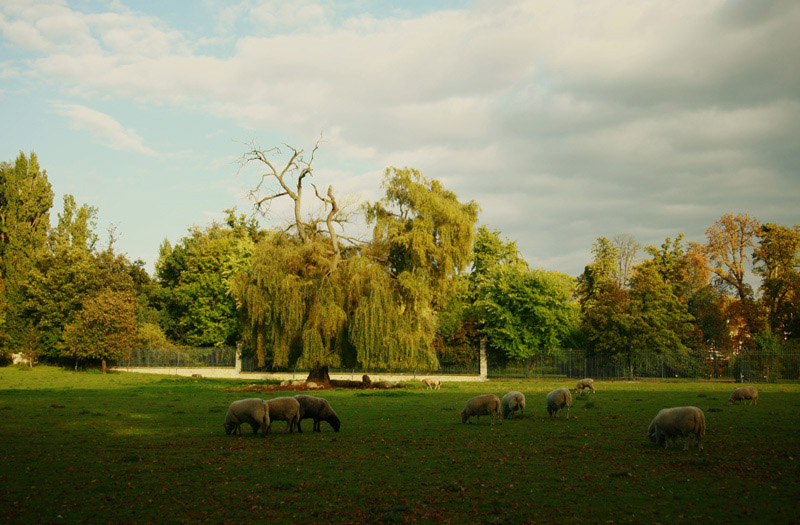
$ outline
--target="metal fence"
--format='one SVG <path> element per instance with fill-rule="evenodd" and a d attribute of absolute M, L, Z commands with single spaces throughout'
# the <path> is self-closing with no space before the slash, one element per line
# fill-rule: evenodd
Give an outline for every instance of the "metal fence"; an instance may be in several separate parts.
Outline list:
<path fill-rule="evenodd" d="M 193 347 L 176 347 L 164 349 L 133 349 L 127 358 L 119 359 L 113 362 L 113 366 L 133 368 L 150 367 L 158 368 L 201 367 L 234 367 L 236 350 L 234 347 L 197 348 Z"/>
<path fill-rule="evenodd" d="M 702 379 L 731 379 L 749 382 L 768 382 L 780 380 L 800 380 L 800 353 L 771 354 L 748 351 L 732 356 L 723 356 L 710 352 L 701 356 L 674 356 L 647 352 L 637 355 L 632 363 L 606 355 L 590 355 L 582 350 L 559 350 L 546 355 L 530 359 L 522 363 L 510 363 L 501 368 L 489 366 L 489 378 L 516 377 L 544 378 L 549 377 L 613 379 L 630 377 L 669 379 L 681 378 Z"/>
<path fill-rule="evenodd" d="M 682 378 L 705 379 L 732 379 L 749 382 L 762 382 L 800 379 L 800 352 L 789 352 L 774 354 L 746 351 L 733 356 L 724 356 L 710 352 L 700 356 L 695 355 L 673 356 L 647 352 L 638 354 L 631 365 L 627 361 L 604 355 L 590 355 L 585 350 L 556 350 L 522 362 L 511 362 L 501 366 L 495 366 L 489 361 L 488 374 L 490 378 L 575 378 L 590 377 L 598 379 L 610 379 L 631 377 L 667 379 Z M 128 358 L 117 360 L 115 366 L 134 368 L 141 367 L 235 367 L 235 347 L 197 348 L 176 348 L 149 350 L 139 349 L 132 351 Z M 329 369 L 330 373 L 364 374 L 389 373 L 425 375 L 431 373 L 476 375 L 480 373 L 477 358 L 474 365 L 450 366 L 445 365 L 434 371 L 421 371 L 402 369 L 375 369 L 349 368 Z M 293 372 L 299 374 L 308 373 L 305 369 L 257 367 L 254 357 L 242 356 L 241 363 L 242 372 Z"/>

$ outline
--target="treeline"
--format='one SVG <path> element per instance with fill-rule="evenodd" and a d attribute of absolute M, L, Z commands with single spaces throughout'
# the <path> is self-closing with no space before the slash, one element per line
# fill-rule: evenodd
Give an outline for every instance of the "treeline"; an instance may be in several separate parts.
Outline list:
<path fill-rule="evenodd" d="M 619 359 L 632 367 L 642 352 L 719 358 L 753 349 L 777 353 L 797 349 L 800 228 L 760 223 L 752 217 L 726 215 L 707 230 L 707 244 L 684 243 L 682 236 L 642 249 L 632 237 L 599 238 L 593 248 L 594 258 L 578 278 L 528 267 L 514 242 L 477 224 L 478 204 L 459 202 L 457 195 L 412 169 L 386 169 L 383 199 L 359 207 L 373 229 L 370 240 L 348 238 L 347 222 L 354 211 L 340 205 L 331 186 L 324 192 L 312 185 L 314 151 L 253 149 L 243 156 L 243 163 L 257 165 L 261 174 L 253 192 L 255 215 L 226 210 L 226 221 L 192 229 L 175 244 L 163 241 L 153 277 L 144 272 L 143 263 L 115 253 L 113 231 L 103 243 L 96 231 L 95 209 L 66 196 L 55 226 L 51 226 L 52 190 L 33 153 L 0 166 L 0 347 L 6 360 L 13 351 L 57 363 L 99 362 L 122 357 L 132 348 L 164 348 L 174 345 L 201 346 L 242 345 L 261 367 L 323 369 L 328 366 L 427 370 L 475 363 L 482 350 L 492 363 L 528 362 L 559 348 L 579 348 Z M 284 229 L 263 229 L 254 218 L 278 199 L 290 203 L 295 211 Z M 317 215 L 306 212 L 309 193 Z"/>

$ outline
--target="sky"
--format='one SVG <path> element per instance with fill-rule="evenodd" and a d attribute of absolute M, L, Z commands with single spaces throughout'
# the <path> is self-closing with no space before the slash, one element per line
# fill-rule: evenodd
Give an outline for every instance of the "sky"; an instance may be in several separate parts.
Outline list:
<path fill-rule="evenodd" d="M 379 200 L 386 167 L 412 167 L 481 207 L 479 223 L 516 242 L 531 267 L 579 275 L 592 258 L 591 247 L 599 236 L 631 235 L 645 247 L 684 234 L 687 241 L 705 242 L 705 230 L 726 213 L 740 213 L 783 225 L 800 224 L 800 1 L 792 0 L 494 0 L 490 1 L 264 0 L 3 0 L 0 4 L 0 160 L 13 161 L 19 153 L 35 151 L 55 193 L 53 220 L 66 193 L 96 209 L 101 237 L 113 227 L 118 251 L 145 262 L 151 274 L 163 239 L 176 243 L 190 230 L 223 219 L 226 208 L 250 213 L 249 191 L 260 181 L 257 166 L 241 166 L 242 155 L 254 145 L 267 149 L 285 144 L 310 152 L 321 138 L 314 160 L 314 183 L 323 190 L 331 184 L 338 199 L 356 210 L 359 203 Z M 275 205 L 261 221 L 265 227 L 283 226 L 289 210 Z M 368 237 L 368 229 L 356 219 L 348 233 Z"/>

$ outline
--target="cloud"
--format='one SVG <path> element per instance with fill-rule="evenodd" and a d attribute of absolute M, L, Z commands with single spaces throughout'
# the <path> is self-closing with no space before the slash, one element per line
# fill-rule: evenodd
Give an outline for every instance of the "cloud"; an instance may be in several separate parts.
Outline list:
<path fill-rule="evenodd" d="M 332 164 L 353 162 L 363 169 L 340 183 L 344 187 L 379 183 L 381 167 L 409 165 L 443 181 L 463 199 L 474 199 L 482 205 L 481 219 L 516 239 L 532 262 L 575 260 L 564 272 L 581 272 L 595 236 L 633 232 L 644 236 L 642 243 L 660 243 L 663 231 L 698 236 L 723 213 L 747 210 L 776 221 L 797 221 L 795 208 L 779 196 L 800 194 L 797 172 L 800 167 L 800 71 L 795 63 L 800 53 L 800 4 L 793 0 L 711 0 L 699 3 L 694 0 L 545 0 L 477 1 L 459 9 L 400 15 L 339 11 L 335 2 L 254 0 L 218 4 L 216 31 L 234 44 L 209 56 L 209 34 L 190 38 L 159 20 L 121 7 L 87 15 L 60 3 L 51 9 L 0 8 L 0 26 L 5 37 L 31 53 L 27 60 L 9 64 L 17 70 L 68 87 L 71 97 L 135 100 L 145 106 L 166 106 L 227 119 L 247 130 L 265 130 L 286 140 L 312 141 L 324 130 Z M 122 149 L 153 154 L 136 134 L 108 116 L 74 104 L 58 110 Z M 362 192 L 374 196 L 377 185 Z"/>
<path fill-rule="evenodd" d="M 117 120 L 107 114 L 76 104 L 55 104 L 56 111 L 61 115 L 70 119 L 71 126 L 75 129 L 88 131 L 91 135 L 105 143 L 109 147 L 117 150 L 130 151 L 147 155 L 154 156 L 158 153 L 144 145 L 140 136 L 133 130 L 124 128 Z"/>

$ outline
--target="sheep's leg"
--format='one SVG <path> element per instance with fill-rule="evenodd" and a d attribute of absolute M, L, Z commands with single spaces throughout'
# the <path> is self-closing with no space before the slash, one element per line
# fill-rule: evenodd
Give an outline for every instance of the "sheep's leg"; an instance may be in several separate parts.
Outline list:
<path fill-rule="evenodd" d="M 698 446 L 698 450 L 703 450 L 702 439 L 702 437 L 700 433 L 696 433 L 698 434 L 695 434 L 696 440 Z"/>
<path fill-rule="evenodd" d="M 569 419 L 569 415 L 570 407 L 567 407 L 567 413 L 566 417 L 567 421 Z"/>

